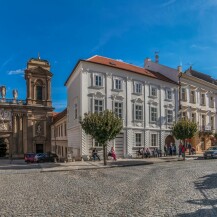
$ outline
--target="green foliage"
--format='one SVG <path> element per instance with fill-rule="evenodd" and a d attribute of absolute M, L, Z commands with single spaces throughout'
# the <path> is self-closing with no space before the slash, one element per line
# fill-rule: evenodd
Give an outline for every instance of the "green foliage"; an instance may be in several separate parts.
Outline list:
<path fill-rule="evenodd" d="M 6 149 L 7 145 L 4 138 L 0 138 L 0 157 L 5 157 L 7 149 L 7 147 Z"/>
<path fill-rule="evenodd" d="M 187 120 L 181 119 L 183 120 L 179 120 L 176 124 L 174 124 L 172 132 L 174 137 L 177 139 L 184 140 L 190 138 L 192 138 L 197 132 L 197 124 L 189 120 Z"/>
<path fill-rule="evenodd" d="M 83 119 L 84 120 L 80 119 L 80 123 L 85 133 L 91 135 L 96 141 L 105 146 L 107 142 L 113 139 L 119 134 L 123 127 L 122 120 L 122 119 L 117 116 L 116 115 L 116 114 L 111 111 L 107 110 L 106 110 L 101 113 L 85 113 Z"/>

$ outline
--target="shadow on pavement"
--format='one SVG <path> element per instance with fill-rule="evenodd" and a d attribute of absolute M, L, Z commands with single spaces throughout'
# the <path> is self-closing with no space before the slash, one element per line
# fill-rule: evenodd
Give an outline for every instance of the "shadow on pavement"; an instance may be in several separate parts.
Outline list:
<path fill-rule="evenodd" d="M 126 161 L 122 161 L 118 160 L 120 161 L 108 162 L 108 165 L 113 166 L 124 166 L 122 167 L 127 166 L 133 166 L 146 165 L 153 164 L 153 162 L 142 161 L 136 160 Z"/>
<path fill-rule="evenodd" d="M 60 164 L 54 163 L 46 163 L 42 165 L 43 164 L 39 164 L 34 163 L 30 164 L 8 164 L 0 165 L 0 170 L 24 170 L 39 169 L 43 167 L 44 168 L 55 168 L 61 166 Z"/>
<path fill-rule="evenodd" d="M 208 175 L 201 177 L 198 181 L 193 184 L 195 184 L 195 188 L 199 190 L 203 197 L 203 199 L 192 200 L 188 200 L 187 203 L 196 205 L 200 206 L 198 208 L 202 206 L 207 206 L 210 208 L 204 209 L 199 209 L 193 213 L 181 214 L 177 215 L 180 217 L 187 217 L 212 216 L 217 216 L 217 206 L 216 208 L 217 203 L 217 199 L 209 199 L 206 194 L 206 190 L 215 189 L 217 188 L 217 175 L 216 173 L 214 174 Z"/>

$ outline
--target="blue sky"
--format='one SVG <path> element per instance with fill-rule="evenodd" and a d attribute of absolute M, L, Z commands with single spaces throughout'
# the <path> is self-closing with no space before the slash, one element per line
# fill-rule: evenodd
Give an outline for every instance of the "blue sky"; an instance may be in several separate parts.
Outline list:
<path fill-rule="evenodd" d="M 139 66 L 143 66 L 145 57 L 154 58 L 154 52 L 159 51 L 160 63 L 176 68 L 181 62 L 184 69 L 188 68 L 191 63 L 194 69 L 207 73 L 216 78 L 217 64 L 217 0 L 110 0 L 39 0 L 35 1 L 31 0 L 0 0 L 0 85 L 7 85 L 7 98 L 12 98 L 12 89 L 18 89 L 20 99 L 26 99 L 26 87 L 23 72 L 29 59 L 37 56 L 39 51 L 42 59 L 48 60 L 51 64 L 51 70 L 54 74 L 52 82 L 52 93 L 53 105 L 57 111 L 63 110 L 66 105 L 66 90 L 64 83 L 76 62 L 80 59 L 85 59 L 96 54 L 122 60 Z"/>

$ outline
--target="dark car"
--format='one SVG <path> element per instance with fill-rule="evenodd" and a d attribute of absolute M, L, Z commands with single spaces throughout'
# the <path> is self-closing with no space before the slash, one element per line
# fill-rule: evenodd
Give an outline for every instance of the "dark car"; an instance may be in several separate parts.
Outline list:
<path fill-rule="evenodd" d="M 36 154 L 35 159 L 35 161 L 39 163 L 42 162 L 57 162 L 59 159 L 57 155 L 53 153 L 49 152 L 48 153 L 44 153 Z"/>
<path fill-rule="evenodd" d="M 203 156 L 204 154 L 204 159 L 211 158 L 217 158 L 217 146 L 214 146 L 209 148 L 204 152 Z"/>
<path fill-rule="evenodd" d="M 26 153 L 25 155 L 24 153 L 24 158 L 25 162 L 30 163 L 36 162 L 35 161 L 35 153 Z"/>

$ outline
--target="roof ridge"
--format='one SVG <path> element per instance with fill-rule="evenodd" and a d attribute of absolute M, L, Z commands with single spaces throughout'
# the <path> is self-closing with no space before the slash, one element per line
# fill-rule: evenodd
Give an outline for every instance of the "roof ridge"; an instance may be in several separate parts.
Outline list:
<path fill-rule="evenodd" d="M 93 57 L 86 59 L 89 60 L 95 57 L 100 57 L 111 60 L 126 64 L 136 67 L 137 67 L 146 71 L 147 71 L 149 70 L 142 67 L 136 65 L 123 61 L 121 61 L 107 57 L 99 55 L 94 55 Z"/>

